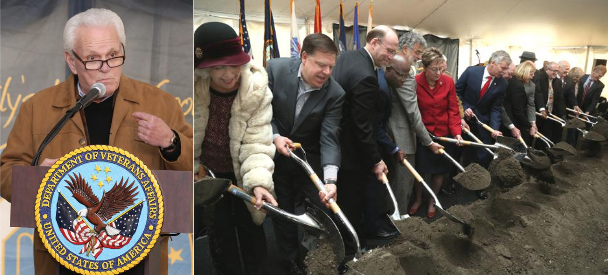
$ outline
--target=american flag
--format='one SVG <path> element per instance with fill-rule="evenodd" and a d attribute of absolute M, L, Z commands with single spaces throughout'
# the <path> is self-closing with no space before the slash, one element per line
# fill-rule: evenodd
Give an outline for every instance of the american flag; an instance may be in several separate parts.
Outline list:
<path fill-rule="evenodd" d="M 244 0 L 240 0 L 240 30 L 239 28 L 240 34 L 241 44 L 244 52 L 245 52 L 252 58 L 253 58 L 250 41 L 246 25 L 245 15 Z"/>
<path fill-rule="evenodd" d="M 91 254 L 96 258 L 100 255 L 104 248 L 118 249 L 128 244 L 136 231 L 138 226 L 140 214 L 143 206 L 142 201 L 107 225 L 120 230 L 119 234 L 110 237 L 105 230 L 98 235 L 94 232 L 90 226 L 85 222 L 83 217 L 79 217 L 77 213 L 61 194 L 58 203 L 56 220 L 64 237 L 70 242 L 77 245 L 84 244 L 80 252 L 81 254 L 86 253 L 87 255 Z"/>

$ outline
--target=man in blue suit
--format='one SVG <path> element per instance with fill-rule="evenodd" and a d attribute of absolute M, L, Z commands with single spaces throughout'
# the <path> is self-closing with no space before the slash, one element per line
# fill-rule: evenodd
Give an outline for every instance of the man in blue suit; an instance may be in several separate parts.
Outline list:
<path fill-rule="evenodd" d="M 485 144 L 492 144 L 494 139 L 499 135 L 502 135 L 499 129 L 502 122 L 502 106 L 507 86 L 507 81 L 503 78 L 503 74 L 507 73 L 512 62 L 508 53 L 500 50 L 493 53 L 487 66 L 471 66 L 467 68 L 457 81 L 456 85 L 456 92 L 462 103 L 464 111 L 465 118 L 469 119 L 475 116 L 482 122 L 492 127 L 495 131 L 491 133 L 471 121 L 469 122 L 472 132 L 480 138 Z M 478 163 L 484 167 L 488 167 L 492 157 L 485 150 L 473 148 L 465 148 L 464 159 L 466 164 L 473 161 Z M 485 192 L 478 192 L 479 197 L 486 198 Z"/>

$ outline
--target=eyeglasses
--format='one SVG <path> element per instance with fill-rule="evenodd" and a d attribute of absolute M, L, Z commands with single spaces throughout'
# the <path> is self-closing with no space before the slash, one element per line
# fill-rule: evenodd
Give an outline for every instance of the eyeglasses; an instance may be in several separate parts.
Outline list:
<path fill-rule="evenodd" d="M 378 41 L 379 41 L 381 45 L 383 45 L 388 53 L 388 54 L 393 55 L 397 54 L 397 50 L 395 49 L 391 49 L 385 45 L 382 41 L 383 40 L 378 39 Z"/>
<path fill-rule="evenodd" d="M 445 72 L 446 70 L 443 68 L 426 68 L 429 70 L 434 73 L 439 74 L 441 74 Z"/>
<path fill-rule="evenodd" d="M 408 76 L 408 74 L 406 74 L 402 73 L 393 67 L 391 66 L 386 67 L 389 68 L 393 70 L 401 79 L 406 79 Z"/>
<path fill-rule="evenodd" d="M 85 66 L 85 69 L 90 70 L 100 70 L 105 62 L 109 66 L 107 67 L 113 68 L 121 66 L 124 64 L 125 56 L 125 49 L 123 44 L 121 42 L 121 46 L 123 49 L 124 55 L 122 56 L 115 57 L 104 60 L 98 60 L 84 61 L 72 50 L 73 55 Z"/>
<path fill-rule="evenodd" d="M 412 47 L 407 47 L 412 50 L 413 50 L 415 55 L 419 57 L 421 57 L 424 51 L 419 49 L 418 50 L 414 50 L 414 48 Z"/>

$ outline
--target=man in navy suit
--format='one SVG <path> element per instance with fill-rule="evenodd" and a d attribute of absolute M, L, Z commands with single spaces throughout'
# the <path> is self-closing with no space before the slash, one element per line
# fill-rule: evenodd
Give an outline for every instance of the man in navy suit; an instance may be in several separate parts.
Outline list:
<path fill-rule="evenodd" d="M 582 111 L 586 114 L 597 115 L 597 111 L 596 106 L 599 100 L 602 91 L 605 86 L 600 80 L 605 74 L 607 70 L 605 65 L 599 65 L 594 68 L 593 72 L 589 75 L 583 75 L 580 79 L 578 83 L 578 89 L 577 100 L 578 104 Z"/>
<path fill-rule="evenodd" d="M 507 81 L 502 77 L 509 69 L 512 60 L 507 52 L 501 50 L 493 53 L 487 66 L 469 66 L 460 77 L 455 85 L 457 94 L 462 102 L 465 117 L 469 119 L 475 116 L 482 122 L 492 127 L 495 131 L 491 134 L 482 127 L 471 121 L 469 122 L 472 132 L 480 138 L 485 144 L 492 144 L 494 139 L 499 135 L 502 135 L 499 130 L 502 122 L 502 106 L 507 86 Z M 473 148 L 465 148 L 464 157 L 466 163 L 474 161 L 487 168 L 491 161 L 491 157 L 485 150 Z M 485 198 L 486 194 L 483 192 L 478 192 L 479 197 Z"/>

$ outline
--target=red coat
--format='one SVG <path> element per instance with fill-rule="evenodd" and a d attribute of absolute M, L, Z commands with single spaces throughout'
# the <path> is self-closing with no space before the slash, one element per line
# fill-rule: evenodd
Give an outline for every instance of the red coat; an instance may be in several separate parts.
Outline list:
<path fill-rule="evenodd" d="M 452 78 L 446 75 L 442 75 L 438 81 L 434 89 L 430 89 L 425 77 L 426 70 L 416 76 L 418 105 L 421 113 L 422 120 L 427 130 L 437 136 L 442 137 L 450 134 L 452 136 L 461 135 L 461 121 L 454 82 Z"/>

